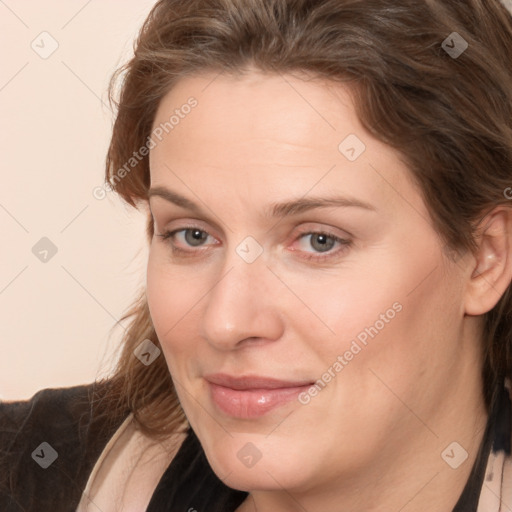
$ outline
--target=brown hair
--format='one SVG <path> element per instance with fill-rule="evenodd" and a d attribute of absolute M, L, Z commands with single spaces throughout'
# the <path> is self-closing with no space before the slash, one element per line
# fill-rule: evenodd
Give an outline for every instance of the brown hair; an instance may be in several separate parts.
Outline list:
<path fill-rule="evenodd" d="M 348 83 L 353 92 L 360 121 L 373 136 L 399 150 L 423 194 L 434 225 L 450 251 L 475 250 L 475 224 L 494 206 L 511 204 L 505 192 L 512 184 L 512 18 L 499 0 L 158 0 L 139 33 L 133 58 L 113 75 L 109 93 L 118 110 L 106 163 L 106 183 L 130 205 L 146 204 L 150 178 L 148 154 L 126 165 L 137 151 L 148 143 L 159 102 L 178 80 L 188 75 L 210 71 L 240 74 L 250 66 L 270 73 L 303 72 L 319 78 Z M 147 367 L 134 356 L 134 350 L 145 338 L 160 346 L 147 307 L 145 290 L 122 319 L 132 319 L 122 343 L 122 353 L 109 381 L 112 385 L 111 412 L 131 409 L 144 432 L 156 438 L 167 435 L 185 420 L 164 357 L 160 357 Z M 483 336 L 483 376 L 485 400 L 488 408 L 498 381 L 512 374 L 512 294 L 510 285 L 493 310 L 486 314 Z M 460 56 L 449 55 L 443 40 L 453 47 L 454 31 L 469 45 Z M 153 221 L 148 213 L 147 234 L 149 242 L 153 236 Z M 119 99 L 114 99 L 115 84 L 122 77 Z"/>

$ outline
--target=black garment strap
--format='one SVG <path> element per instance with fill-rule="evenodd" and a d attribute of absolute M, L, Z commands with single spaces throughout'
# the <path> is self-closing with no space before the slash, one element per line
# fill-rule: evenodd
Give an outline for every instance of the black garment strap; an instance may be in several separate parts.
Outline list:
<path fill-rule="evenodd" d="M 162 477 L 145 512 L 172 512 L 181 511 L 186 512 L 190 511 L 205 512 L 234 512 L 239 505 L 244 501 L 249 493 L 228 488 L 216 475 L 211 468 L 198 439 L 193 430 L 189 428 L 186 437 L 176 455 Z"/>
<path fill-rule="evenodd" d="M 495 453 L 503 449 L 508 456 L 511 452 L 511 429 L 512 425 L 511 414 L 511 406 L 510 397 L 508 392 L 503 383 L 499 390 L 495 395 L 495 400 L 490 411 L 485 432 L 480 447 L 479 451 L 468 480 L 462 493 L 452 512 L 476 512 L 485 475 L 488 460 L 491 453 L 491 449 Z"/>

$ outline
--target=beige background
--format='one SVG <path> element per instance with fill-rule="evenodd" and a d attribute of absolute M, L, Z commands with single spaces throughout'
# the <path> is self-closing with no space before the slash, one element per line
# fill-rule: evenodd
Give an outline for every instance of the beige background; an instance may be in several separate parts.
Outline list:
<path fill-rule="evenodd" d="M 112 117 L 106 95 L 108 81 L 113 71 L 131 55 L 133 39 L 155 0 L 68 0 L 64 1 L 0 0 L 0 224 L 1 236 L 0 271 L 0 399 L 29 399 L 38 389 L 88 383 L 107 372 L 112 366 L 123 331 L 119 326 L 109 332 L 129 306 L 138 288 L 145 285 L 146 250 L 143 214 L 123 204 L 110 191 L 102 201 L 93 196 L 93 189 L 103 184 L 104 160 L 111 129 Z M 43 262 L 44 252 L 37 256 L 31 250 L 45 236 L 57 247 L 57 253 Z"/>

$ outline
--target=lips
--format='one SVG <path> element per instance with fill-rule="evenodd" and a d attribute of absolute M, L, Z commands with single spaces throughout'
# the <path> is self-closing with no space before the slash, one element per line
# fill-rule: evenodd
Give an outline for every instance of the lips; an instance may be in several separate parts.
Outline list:
<path fill-rule="evenodd" d="M 243 376 L 237 377 L 224 374 L 212 374 L 204 377 L 207 382 L 210 392 L 210 398 L 220 411 L 230 416 L 244 419 L 257 418 L 282 405 L 293 400 L 296 396 L 310 387 L 315 382 L 300 380 L 287 381 L 261 376 Z"/>
<path fill-rule="evenodd" d="M 312 381 L 285 381 L 267 377 L 257 376 L 243 376 L 237 377 L 224 374 L 212 374 L 205 376 L 205 379 L 211 383 L 237 390 L 262 389 L 275 389 L 299 387 L 312 384 Z"/>

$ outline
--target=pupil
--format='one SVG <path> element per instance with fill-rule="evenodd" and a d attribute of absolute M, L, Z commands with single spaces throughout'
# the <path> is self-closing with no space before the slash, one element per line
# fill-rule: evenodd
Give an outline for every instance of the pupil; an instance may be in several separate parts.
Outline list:
<path fill-rule="evenodd" d="M 186 237 L 191 234 L 192 236 L 192 241 L 191 245 L 198 245 L 193 243 L 195 242 L 204 240 L 203 239 L 202 232 L 203 231 L 196 229 L 192 230 L 189 230 L 186 235 Z M 190 238 L 188 241 L 191 242 Z"/>
<path fill-rule="evenodd" d="M 315 238 L 313 238 L 313 242 L 316 239 L 318 242 L 318 247 L 314 248 L 318 249 L 322 251 L 326 251 L 328 250 L 332 247 L 332 243 L 330 244 L 326 241 L 330 238 L 328 236 L 323 234 L 318 234 L 320 235 L 315 235 Z"/>

